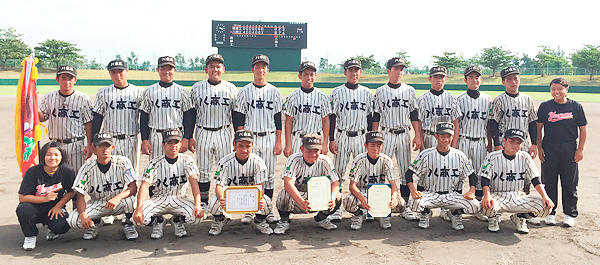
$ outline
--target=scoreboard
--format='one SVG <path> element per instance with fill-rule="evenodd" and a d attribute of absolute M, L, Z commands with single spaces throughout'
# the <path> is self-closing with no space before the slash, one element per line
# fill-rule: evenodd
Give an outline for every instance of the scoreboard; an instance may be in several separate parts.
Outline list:
<path fill-rule="evenodd" d="M 303 49 L 307 48 L 306 31 L 307 27 L 307 23 L 283 22 L 268 22 L 246 21 L 218 21 L 212 20 L 212 46 L 221 48 L 282 48 Z"/>

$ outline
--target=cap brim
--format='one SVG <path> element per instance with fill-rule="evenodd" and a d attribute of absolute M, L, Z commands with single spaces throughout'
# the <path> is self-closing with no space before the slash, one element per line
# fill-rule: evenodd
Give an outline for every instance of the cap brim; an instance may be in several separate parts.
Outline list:
<path fill-rule="evenodd" d="M 436 73 L 431 73 L 430 76 L 441 75 L 447 76 L 447 74 L 443 72 L 434 72 Z"/>
<path fill-rule="evenodd" d="M 264 62 L 266 65 L 270 65 L 268 64 L 270 63 L 265 60 L 258 60 L 254 62 L 253 61 L 252 66 L 260 62 Z"/>
<path fill-rule="evenodd" d="M 443 129 L 445 130 L 440 130 L 436 132 L 438 135 L 449 134 L 454 135 L 454 130 L 448 129 Z"/>
<path fill-rule="evenodd" d="M 514 72 L 510 72 L 502 76 L 502 78 L 506 77 L 512 74 L 520 74 L 520 72 L 518 71 L 512 71 Z"/>
<path fill-rule="evenodd" d="M 522 137 L 518 135 L 513 135 L 509 137 L 504 136 L 506 137 L 503 137 L 507 139 L 512 139 L 517 138 L 523 141 L 524 141 L 526 140 Z"/>
<path fill-rule="evenodd" d="M 234 142 L 241 142 L 243 141 L 254 142 L 254 138 L 250 137 L 241 137 L 239 138 L 234 140 Z"/>
<path fill-rule="evenodd" d="M 358 65 L 352 65 L 344 67 L 344 69 L 355 68 L 362 69 L 362 67 Z"/>
<path fill-rule="evenodd" d="M 107 139 L 103 139 L 93 143 L 95 145 L 93 146 L 98 146 L 104 143 L 109 143 L 112 147 L 113 143 L 112 140 Z"/>
<path fill-rule="evenodd" d="M 127 70 L 127 68 L 123 66 L 115 66 L 117 67 L 113 67 L 107 70 L 110 70 L 108 71 L 113 70 Z"/>
<path fill-rule="evenodd" d="M 312 69 L 316 71 L 317 71 L 316 67 L 310 66 L 308 66 L 303 68 L 299 71 L 302 72 L 307 69 Z"/>
<path fill-rule="evenodd" d="M 379 142 L 383 143 L 384 141 L 384 139 L 378 138 L 373 138 L 375 139 L 371 139 L 367 140 L 367 143 L 378 142 Z"/>
<path fill-rule="evenodd" d="M 302 146 L 306 149 L 312 150 L 317 149 L 322 150 L 322 145 L 318 144 L 311 144 L 309 145 L 304 145 Z"/>
<path fill-rule="evenodd" d="M 406 66 L 406 64 L 404 63 L 396 63 L 394 64 L 389 66 L 389 68 L 395 67 L 398 66 Z"/>
<path fill-rule="evenodd" d="M 164 137 L 163 142 L 165 142 L 165 143 L 170 141 L 172 140 L 176 140 L 181 141 L 182 139 L 182 137 L 178 136 L 170 136 L 165 138 Z"/>
<path fill-rule="evenodd" d="M 482 73 L 476 70 L 472 70 L 468 72 L 463 75 L 468 76 L 469 74 L 474 72 L 479 74 L 481 77 Z"/>
<path fill-rule="evenodd" d="M 74 77 L 77 77 L 77 75 L 71 72 L 67 71 L 60 71 L 62 72 L 57 72 L 56 75 L 58 76 L 62 74 L 66 74 L 65 73 L 70 75 Z"/>
<path fill-rule="evenodd" d="M 177 67 L 176 66 L 174 63 L 166 62 L 167 63 L 162 63 L 158 65 L 158 67 L 165 66 L 165 65 L 169 65 L 173 67 Z"/>
<path fill-rule="evenodd" d="M 217 61 L 221 63 L 224 63 L 224 60 L 217 58 L 213 58 L 215 59 L 212 59 L 208 61 L 205 62 L 206 66 L 207 65 L 211 62 L 213 61 Z"/>

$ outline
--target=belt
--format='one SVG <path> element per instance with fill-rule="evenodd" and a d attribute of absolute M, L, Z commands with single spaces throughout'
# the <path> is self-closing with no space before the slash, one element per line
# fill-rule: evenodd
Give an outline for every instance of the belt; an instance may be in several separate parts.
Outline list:
<path fill-rule="evenodd" d="M 84 138 L 85 140 L 85 136 L 81 136 L 83 137 L 77 137 L 66 139 L 50 139 L 53 141 L 58 142 L 64 144 L 68 144 L 83 140 Z"/>
<path fill-rule="evenodd" d="M 262 137 L 262 136 L 266 136 L 271 134 L 275 132 L 273 131 L 269 132 L 253 132 L 254 135 Z"/>
<path fill-rule="evenodd" d="M 441 195 L 447 194 L 451 193 L 448 191 L 437 191 L 439 192 L 434 192 Z M 451 192 L 460 193 L 462 192 L 458 191 L 457 192 L 456 190 Z"/>
<path fill-rule="evenodd" d="M 365 132 L 364 128 L 363 130 L 353 131 L 346 131 L 338 129 L 337 129 L 339 132 L 344 133 L 349 137 L 355 137 L 365 133 Z"/>
<path fill-rule="evenodd" d="M 175 128 L 161 129 L 157 129 L 151 128 L 151 131 L 154 132 L 160 133 L 170 130 L 177 129 L 181 130 L 184 128 L 179 127 L 181 128 Z"/>
<path fill-rule="evenodd" d="M 479 138 L 475 138 L 473 137 L 463 136 L 462 135 L 459 137 L 463 138 L 473 141 L 478 141 L 485 140 L 485 137 Z"/>
<path fill-rule="evenodd" d="M 198 128 L 201 128 L 205 130 L 212 131 L 217 131 L 223 129 L 227 127 L 228 129 L 229 125 L 223 125 L 223 126 L 215 128 L 205 127 L 198 126 Z"/>
<path fill-rule="evenodd" d="M 410 128 L 406 129 L 407 128 L 399 129 L 395 129 L 382 127 L 382 128 L 384 132 L 388 132 L 394 134 L 401 134 L 406 132 L 410 130 Z"/>
<path fill-rule="evenodd" d="M 120 135 L 113 135 L 113 138 L 121 140 L 126 139 L 131 137 L 135 137 L 137 135 L 118 134 Z"/>
<path fill-rule="evenodd" d="M 297 131 L 292 133 L 294 134 L 292 135 L 296 136 L 297 135 L 301 138 L 302 138 L 307 134 L 309 133 L 301 133 Z M 318 132 L 315 134 L 320 135 L 321 135 L 321 132 Z"/>
<path fill-rule="evenodd" d="M 424 133 L 430 135 L 434 135 L 435 133 L 431 131 L 427 130 L 423 130 Z"/>

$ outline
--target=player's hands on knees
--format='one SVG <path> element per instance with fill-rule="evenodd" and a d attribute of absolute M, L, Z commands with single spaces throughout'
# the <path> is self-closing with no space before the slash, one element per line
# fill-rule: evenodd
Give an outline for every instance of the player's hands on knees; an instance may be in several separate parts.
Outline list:
<path fill-rule="evenodd" d="M 492 196 L 487 196 L 483 195 L 485 196 L 482 199 L 481 204 L 484 209 L 491 209 L 494 203 L 494 199 L 490 197 Z"/>
<path fill-rule="evenodd" d="M 44 196 L 44 201 L 47 202 L 53 201 L 57 199 L 58 195 L 56 192 L 50 192 Z"/>
<path fill-rule="evenodd" d="M 292 153 L 292 147 L 290 145 L 286 145 L 284 150 L 283 152 L 285 157 L 289 157 Z"/>
<path fill-rule="evenodd" d="M 49 218 L 50 216 L 50 220 L 57 219 L 60 217 L 63 217 L 65 213 L 64 213 L 60 207 L 56 207 L 55 205 L 48 213 Z"/>
<path fill-rule="evenodd" d="M 468 200 L 472 200 L 475 199 L 475 194 L 469 191 L 464 194 L 463 195 L 464 198 Z"/>
<path fill-rule="evenodd" d="M 202 218 L 204 215 L 205 214 L 201 206 L 202 205 L 195 205 L 194 210 L 193 208 L 193 213 L 196 218 Z"/>
<path fill-rule="evenodd" d="M 196 149 L 195 150 L 196 142 L 194 139 L 195 138 L 190 138 L 188 142 L 188 149 L 190 152 L 195 153 Z"/>
<path fill-rule="evenodd" d="M 336 141 L 330 141 L 329 145 L 329 149 L 332 153 L 337 155 L 338 153 L 338 147 Z"/>
<path fill-rule="evenodd" d="M 273 154 L 275 155 L 279 155 L 281 154 L 283 149 L 282 150 L 282 146 L 281 143 L 275 143 L 273 150 Z"/>
<path fill-rule="evenodd" d="M 144 215 L 141 209 L 140 209 L 141 207 L 137 208 L 136 207 L 135 213 L 134 211 L 133 218 L 134 222 L 138 223 L 139 224 L 143 224 L 144 222 Z"/>
<path fill-rule="evenodd" d="M 181 153 L 183 153 L 187 151 L 189 146 L 189 139 L 183 138 L 181 142 L 182 143 L 179 151 Z"/>
<path fill-rule="evenodd" d="M 414 151 L 420 151 L 424 150 L 424 147 L 422 138 L 418 137 L 414 137 L 412 142 L 413 150 Z"/>
<path fill-rule="evenodd" d="M 301 205 L 303 211 L 306 211 L 304 212 L 309 213 L 311 211 L 310 202 L 308 200 L 304 200 L 303 203 L 302 207 Z"/>
<path fill-rule="evenodd" d="M 497 145 L 499 146 L 495 146 L 494 149 L 495 151 L 502 150 L 503 150 L 503 146 L 501 145 Z"/>
<path fill-rule="evenodd" d="M 414 199 L 419 199 L 423 197 L 423 193 L 421 191 L 415 190 L 417 191 L 411 192 L 411 197 Z"/>
<path fill-rule="evenodd" d="M 583 150 L 581 150 L 577 149 L 575 153 L 574 160 L 575 163 L 577 163 L 583 159 Z"/>
<path fill-rule="evenodd" d="M 119 205 L 120 202 L 122 200 L 118 198 L 112 198 L 107 202 L 105 206 L 106 208 L 111 210 L 115 209 L 117 205 Z"/>
<path fill-rule="evenodd" d="M 220 199 L 219 197 L 219 203 L 222 209 L 225 209 L 226 207 L 226 199 L 225 197 L 221 197 Z"/>
<path fill-rule="evenodd" d="M 84 159 L 86 160 L 91 157 L 92 153 L 92 148 L 91 144 L 87 144 L 84 149 L 83 152 Z"/>
<path fill-rule="evenodd" d="M 81 226 L 85 229 L 87 229 L 95 226 L 95 225 L 92 219 L 84 212 L 79 215 L 80 217 L 81 222 Z"/>
<path fill-rule="evenodd" d="M 548 197 L 547 196 L 542 198 L 543 205 L 548 209 L 550 209 L 554 207 L 555 205 L 552 200 Z"/>
<path fill-rule="evenodd" d="M 540 146 L 539 145 L 537 149 L 538 151 L 538 156 L 540 160 L 541 163 L 544 163 L 545 161 L 545 153 L 542 147 Z"/>
<path fill-rule="evenodd" d="M 537 145 L 532 145 L 529 149 L 529 153 L 532 159 L 535 159 L 537 155 Z"/>
<path fill-rule="evenodd" d="M 152 151 L 152 148 L 148 140 L 143 140 L 141 146 L 141 152 L 142 154 L 151 155 Z"/>

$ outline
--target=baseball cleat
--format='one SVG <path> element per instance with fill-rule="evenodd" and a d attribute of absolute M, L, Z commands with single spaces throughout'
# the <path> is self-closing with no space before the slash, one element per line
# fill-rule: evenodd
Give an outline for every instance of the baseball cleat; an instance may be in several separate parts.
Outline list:
<path fill-rule="evenodd" d="M 535 225 L 539 225 L 542 223 L 535 217 L 531 217 L 527 219 L 527 222 L 530 224 Z"/>
<path fill-rule="evenodd" d="M 450 215 L 451 215 L 449 210 L 447 209 L 441 209 L 440 211 L 440 215 L 439 215 L 444 221 L 451 222 L 451 220 Z"/>
<path fill-rule="evenodd" d="M 517 214 L 513 214 L 510 218 L 514 225 L 515 224 L 516 231 L 522 234 L 527 234 L 529 233 L 529 229 L 527 227 L 527 219 L 518 217 Z"/>
<path fill-rule="evenodd" d="M 562 227 L 573 227 L 575 224 L 575 217 L 569 216 L 570 215 L 565 215 Z"/>
<path fill-rule="evenodd" d="M 184 224 L 183 222 L 175 222 L 172 218 L 171 220 L 171 224 L 173 225 L 174 229 L 174 235 L 179 238 L 184 237 L 187 235 Z"/>
<path fill-rule="evenodd" d="M 267 220 L 263 220 L 259 222 L 258 223 L 253 221 L 252 223 L 254 227 L 255 228 L 260 232 L 263 234 L 264 234 L 268 235 L 273 233 L 273 230 L 266 221 Z"/>
<path fill-rule="evenodd" d="M 35 236 L 31 236 L 29 237 L 25 237 L 23 245 L 23 249 L 27 251 L 29 251 L 35 249 L 36 245 L 37 237 Z"/>
<path fill-rule="evenodd" d="M 46 231 L 46 240 L 51 241 L 57 238 L 58 238 L 59 235 L 54 233 L 46 226 L 44 226 Z"/>
<path fill-rule="evenodd" d="M 216 236 L 222 233 L 222 229 L 227 222 L 227 219 L 222 219 L 224 220 L 214 220 L 211 225 L 211 227 L 209 231 L 209 234 L 213 236 Z"/>
<path fill-rule="evenodd" d="M 329 215 L 329 217 L 330 221 L 335 222 L 340 222 L 342 219 L 342 209 L 340 208 L 338 208 L 333 214 Z"/>
<path fill-rule="evenodd" d="M 96 238 L 96 237 L 98 233 L 98 226 L 95 226 L 88 228 L 83 235 L 83 239 L 86 240 L 90 240 Z"/>
<path fill-rule="evenodd" d="M 490 217 L 492 218 L 488 218 L 488 230 L 491 232 L 496 232 L 500 230 L 499 223 L 499 221 L 497 221 L 501 218 L 494 217 Z"/>
<path fill-rule="evenodd" d="M 451 214 L 450 213 L 450 218 L 452 223 L 452 227 L 453 229 L 458 231 L 459 230 L 463 230 L 464 228 L 464 226 L 462 222 L 462 214 L 455 215 Z"/>
<path fill-rule="evenodd" d="M 244 224 L 250 224 L 253 220 L 252 214 L 244 214 L 242 218 L 241 219 L 241 223 Z"/>
<path fill-rule="evenodd" d="M 420 228 L 427 229 L 430 227 L 430 219 L 432 215 L 432 213 L 431 211 L 426 214 L 424 213 L 420 213 L 419 224 L 418 224 Z"/>
<path fill-rule="evenodd" d="M 115 219 L 116 218 L 112 215 L 108 215 L 110 216 L 105 216 L 101 217 L 101 219 L 104 224 L 111 225 L 114 223 Z"/>
<path fill-rule="evenodd" d="M 275 229 L 274 228 L 274 233 L 280 235 L 286 234 L 284 233 L 288 230 L 289 230 L 290 225 L 289 222 L 280 220 L 279 221 Z"/>
<path fill-rule="evenodd" d="M 487 222 L 488 221 L 488 217 L 481 213 L 477 213 L 476 216 L 477 219 L 483 222 Z"/>
<path fill-rule="evenodd" d="M 377 218 L 377 221 L 379 221 L 379 226 L 384 229 L 390 229 L 392 225 L 391 224 L 391 217 L 386 217 L 382 218 Z"/>
<path fill-rule="evenodd" d="M 328 218 L 326 218 L 320 221 L 317 221 L 313 219 L 313 223 L 316 227 L 320 227 L 325 229 L 328 230 L 332 230 L 337 228 L 337 226 L 331 222 Z"/>
<path fill-rule="evenodd" d="M 279 221 L 279 218 L 274 215 L 274 213 L 269 213 L 271 214 L 267 215 L 266 221 L 270 224 L 275 223 Z"/>
<path fill-rule="evenodd" d="M 153 227 L 152 232 L 150 237 L 153 239 L 159 239 L 163 237 L 164 233 L 164 227 L 166 222 L 164 219 L 162 222 L 154 224 Z"/>
<path fill-rule="evenodd" d="M 350 228 L 353 230 L 358 230 L 362 228 L 362 224 L 364 219 L 364 215 L 355 215 L 351 217 L 351 224 Z"/>
<path fill-rule="evenodd" d="M 405 219 L 410 221 L 417 220 L 417 216 L 407 207 L 401 214 L 401 216 Z"/>
<path fill-rule="evenodd" d="M 125 236 L 127 240 L 134 240 L 138 238 L 138 233 L 134 224 L 125 224 L 124 226 L 124 230 Z"/>
<path fill-rule="evenodd" d="M 548 215 L 545 219 L 544 221 L 546 225 L 550 226 L 554 226 L 558 223 L 556 223 L 555 215 Z"/>

